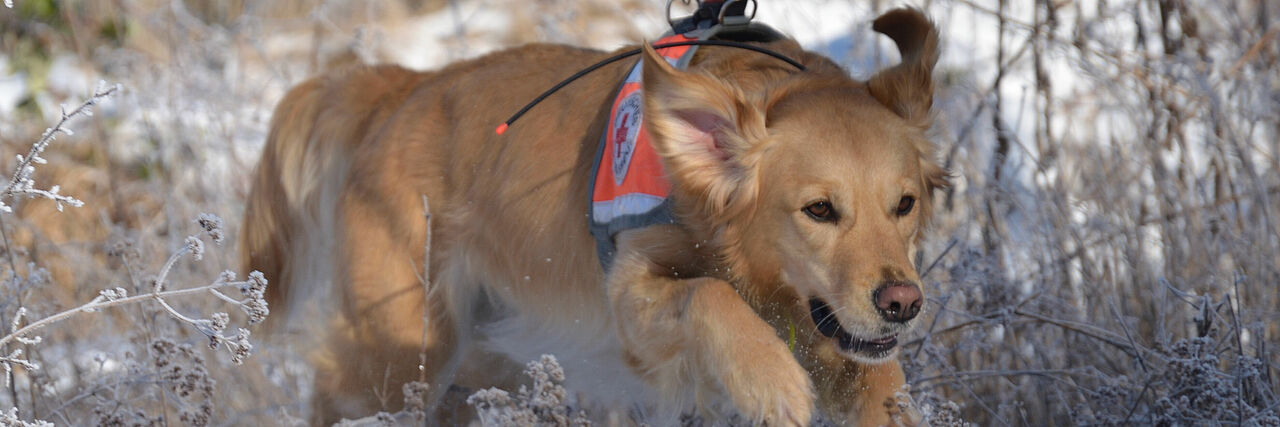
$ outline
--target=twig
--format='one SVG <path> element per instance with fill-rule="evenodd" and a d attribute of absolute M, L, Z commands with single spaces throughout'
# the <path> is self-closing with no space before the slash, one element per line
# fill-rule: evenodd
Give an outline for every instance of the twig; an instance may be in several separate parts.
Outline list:
<path fill-rule="evenodd" d="M 180 249 L 171 255 L 162 268 L 155 281 L 152 296 L 162 295 L 164 282 L 172 267 L 181 256 L 191 251 L 192 246 L 188 245 Z M 196 320 L 183 315 L 161 298 L 157 297 L 156 299 L 160 306 L 172 316 L 184 322 L 194 324 L 199 322 Z"/>
<path fill-rule="evenodd" d="M 10 267 L 9 278 L 13 279 L 17 277 L 17 271 L 16 262 L 13 253 L 13 248 L 7 236 L 6 225 L 3 219 L 3 215 L 0 215 L 0 236 L 3 236 L 4 247 Z M 14 376 L 10 374 L 10 365 L 6 363 L 6 375 L 5 384 L 15 407 L 17 406 L 19 401 L 16 384 Z M 22 290 L 15 288 L 12 299 L 17 302 L 17 307 L 22 307 Z M 0 314 L 0 326 L 8 322 L 2 311 Z M 5 354 L 8 350 L 7 346 L 0 345 L 0 354 Z M 1 358 L 0 363 L 4 363 Z"/>
<path fill-rule="evenodd" d="M 1243 274 L 1237 272 L 1234 277 L 1233 284 L 1234 295 L 1228 295 L 1229 306 L 1231 311 L 1234 329 L 1233 335 L 1237 350 L 1236 373 L 1235 377 L 1237 388 L 1238 398 L 1236 399 L 1237 419 L 1237 425 L 1242 427 L 1245 416 L 1243 406 L 1245 397 L 1245 389 L 1244 378 L 1241 374 L 1243 369 L 1239 365 L 1246 358 L 1243 351 L 1242 332 L 1239 315 L 1239 285 L 1244 279 Z"/>
<path fill-rule="evenodd" d="M 423 212 L 426 224 L 423 263 L 423 271 L 419 277 L 423 290 L 423 327 L 422 340 L 419 357 L 419 382 L 426 382 L 426 372 L 425 368 L 427 355 L 427 337 L 430 318 L 430 286 L 432 231 L 432 217 L 428 197 L 422 194 Z"/>
<path fill-rule="evenodd" d="M 52 127 L 45 130 L 41 137 L 30 149 L 26 156 L 18 156 L 18 162 L 7 185 L 0 193 L 0 212 L 11 212 L 12 208 L 4 203 L 4 199 L 11 198 L 18 195 L 26 195 L 30 197 L 42 197 L 55 201 L 60 212 L 64 203 L 76 207 L 82 206 L 83 202 L 72 197 L 59 194 L 59 186 L 55 185 L 48 190 L 35 189 L 31 176 L 34 171 L 32 164 L 43 164 L 47 161 L 40 156 L 43 152 L 59 133 L 73 135 L 72 131 L 65 127 L 68 121 L 80 115 L 91 116 L 92 112 L 91 107 L 120 89 L 120 84 L 108 85 L 104 82 L 100 82 L 99 87 L 91 97 L 76 108 L 69 112 L 63 109 L 60 120 Z"/>
<path fill-rule="evenodd" d="M 146 384 L 156 382 L 153 378 L 159 378 L 158 374 L 140 374 L 139 376 L 121 380 L 106 384 L 100 384 L 77 395 L 61 401 L 58 406 L 51 411 L 51 415 L 57 415 L 66 419 L 65 410 L 74 403 L 94 395 L 101 391 L 123 385 L 127 385 Z"/>
<path fill-rule="evenodd" d="M 1002 425 L 1010 425 L 1011 423 L 993 409 L 985 402 L 980 398 L 970 383 L 962 383 L 963 390 L 971 396 L 973 401 Z M 942 364 L 944 370 L 949 374 L 953 374 L 957 371 L 943 364 Z M 932 351 L 927 351 L 930 357 L 940 362 L 940 358 Z M 920 381 L 916 381 L 912 383 L 913 388 Z"/>
<path fill-rule="evenodd" d="M 3 237 L 3 240 L 6 257 L 11 269 L 10 277 L 15 277 L 17 274 L 17 270 L 16 261 L 13 254 L 13 248 L 7 235 L 7 227 L 2 215 L 0 215 L 0 237 Z M 0 317 L 0 321 L 2 321 L 3 317 Z M 18 304 L 20 307 L 21 303 Z"/>
<path fill-rule="evenodd" d="M 1140 405 L 1142 398 L 1150 388 L 1156 377 L 1152 376 L 1145 381 L 1142 389 L 1136 397 L 1133 403 L 1130 407 L 1126 416 L 1120 425 L 1128 425 L 1138 406 Z"/>
<path fill-rule="evenodd" d="M 1039 376 L 1061 381 L 1062 380 L 1054 375 L 1086 375 L 1074 369 L 1041 369 L 1039 370 L 1005 370 L 1001 371 L 993 370 L 969 371 L 955 372 L 922 378 L 914 382 L 917 384 L 946 379 L 947 380 L 958 380 L 959 378 L 990 377 L 1031 376 Z"/>
<path fill-rule="evenodd" d="M 1236 77 L 1245 64 L 1256 58 L 1271 40 L 1275 38 L 1280 31 L 1280 27 L 1273 27 L 1255 42 L 1246 53 L 1239 58 L 1230 68 L 1227 73 L 1227 78 L 1232 79 Z"/>
<path fill-rule="evenodd" d="M 1098 328 L 1094 326 L 1066 320 L 1058 319 L 1032 312 L 1021 310 L 1020 306 L 1011 311 L 1000 310 L 982 315 L 975 319 L 960 323 L 938 331 L 931 332 L 929 336 L 944 334 L 1003 317 L 1010 314 L 1030 318 L 1040 322 L 1046 323 L 1096 339 L 1127 352 L 1136 357 L 1140 357 L 1151 351 L 1133 341 L 1127 344 L 1112 332 Z M 923 345 L 925 337 L 905 342 L 902 347 L 913 345 Z"/>
<path fill-rule="evenodd" d="M 32 175 L 35 170 L 34 164 L 43 164 L 47 161 L 40 156 L 58 134 L 73 135 L 72 131 L 65 127 L 70 120 L 81 115 L 92 116 L 91 107 L 118 90 L 120 85 L 108 85 L 101 81 L 98 88 L 90 98 L 71 111 L 62 110 L 60 119 L 53 127 L 47 128 L 41 136 L 31 147 L 25 156 L 17 156 L 18 162 L 13 171 L 8 183 L 0 192 L 0 213 L 12 212 L 12 207 L 5 203 L 5 199 L 11 199 L 21 195 L 46 198 L 54 201 L 59 211 L 63 210 L 63 204 L 79 207 L 84 203 L 73 197 L 60 194 L 60 187 L 55 185 L 46 190 L 36 189 Z M 17 277 L 17 269 L 12 247 L 3 218 L 0 215 L 0 236 L 3 240 L 7 260 L 10 266 L 10 277 Z M 6 380 L 14 406 L 18 405 L 16 387 L 12 375 L 6 375 Z M 23 289 L 15 289 L 13 299 L 19 308 L 23 306 Z M 7 372 L 14 363 L 0 360 Z M 0 342 L 0 354 L 7 352 L 7 346 Z M 35 406 L 35 400 L 33 395 L 32 403 L 33 413 Z M 6 1 L 7 6 L 12 7 L 11 1 Z M 30 391 L 34 393 L 34 384 Z"/>
<path fill-rule="evenodd" d="M 932 335 L 939 320 L 942 316 L 940 315 L 934 315 L 929 327 L 926 331 L 925 335 L 917 340 L 921 343 L 917 347 L 911 358 L 914 360 L 918 359 L 922 349 Z M 948 293 L 942 304 L 944 307 L 950 301 L 952 294 Z M 975 320 L 970 322 L 976 322 Z"/>
<path fill-rule="evenodd" d="M 154 342 L 151 331 L 154 326 L 154 317 L 150 317 L 146 315 L 147 311 L 142 305 L 138 306 L 139 321 L 145 323 L 144 327 L 140 328 L 147 343 Z M 141 287 L 132 266 L 132 264 L 129 260 L 130 254 L 126 251 L 119 256 L 135 293 L 136 292 L 141 292 Z M 168 408 L 168 398 L 163 387 L 158 382 L 154 384 L 156 388 L 156 393 L 159 397 L 162 408 Z M 161 418 L 161 426 L 168 427 L 168 422 L 167 411 L 163 410 L 160 412 Z M 149 360 L 153 360 L 155 356 L 151 345 L 144 346 Z M 155 364 L 151 364 L 151 370 L 156 377 L 160 376 L 159 368 Z M 62 411 L 60 407 L 58 411 Z"/>
<path fill-rule="evenodd" d="M 1120 315 L 1116 307 L 1112 298 L 1106 298 L 1113 315 L 1116 319 L 1130 344 L 1136 348 L 1137 344 L 1124 321 L 1124 320 Z M 1149 369 L 1144 359 L 1141 354 L 1135 356 L 1143 372 L 1149 372 Z"/>
<path fill-rule="evenodd" d="M 1039 314 L 1015 309 L 1014 314 L 1030 317 L 1044 322 L 1094 338 L 1122 350 L 1129 352 L 1136 357 L 1148 350 L 1135 344 L 1130 346 L 1123 342 L 1118 337 L 1110 336 L 1114 333 L 1093 326 L 1076 322 L 1058 319 L 1053 318 Z"/>
<path fill-rule="evenodd" d="M 91 312 L 107 308 L 153 299 L 159 300 L 165 298 L 207 292 L 208 290 L 231 286 L 246 286 L 251 282 L 245 281 L 237 282 L 218 282 L 194 288 L 164 291 L 156 293 L 151 293 L 110 300 L 101 300 L 97 298 L 85 304 L 50 316 L 32 323 L 10 334 L 0 338 L 0 345 L 4 344 L 54 323 L 58 322 L 82 312 Z"/>
<path fill-rule="evenodd" d="M 958 239 L 952 238 L 948 245 L 930 264 L 924 271 L 920 276 L 921 280 L 929 275 L 929 274 L 940 262 L 959 242 Z"/>
<path fill-rule="evenodd" d="M 994 320 L 1006 318 L 1034 299 L 1034 295 L 1027 297 L 1015 304 L 1013 309 L 1001 309 L 986 313 L 973 318 L 967 321 L 953 325 L 938 331 L 932 331 L 933 326 L 926 336 L 909 341 L 902 344 L 903 349 L 916 343 L 922 347 L 929 337 L 936 335 L 942 335 L 957 331 L 975 325 L 980 324 Z M 919 353 L 921 347 L 918 347 L 914 357 Z"/>
<path fill-rule="evenodd" d="M 34 370 L 39 368 L 37 365 L 27 360 L 22 359 L 13 357 L 0 356 L 0 364 L 11 364 L 20 366 L 25 369 Z"/>
<path fill-rule="evenodd" d="M 248 342 L 249 330 L 240 328 L 235 336 L 225 336 L 220 333 L 227 327 L 229 316 L 225 313 L 215 313 L 208 319 L 194 319 L 184 315 L 168 304 L 164 298 L 195 293 L 212 292 L 227 301 L 237 304 L 248 316 L 250 325 L 260 322 L 270 313 L 262 296 L 267 283 L 260 272 L 251 272 L 246 281 L 234 281 L 235 273 L 225 272 L 211 284 L 188 289 L 164 291 L 164 282 L 179 258 L 189 253 L 199 260 L 204 250 L 203 241 L 194 235 L 188 237 L 184 246 L 173 253 L 166 261 L 158 274 L 151 293 L 127 297 L 124 288 L 102 290 L 99 296 L 85 304 L 38 320 L 20 329 L 15 326 L 25 311 L 20 307 L 10 334 L 0 338 L 0 348 L 10 341 L 29 342 L 24 336 L 39 329 L 70 317 L 81 312 L 91 312 L 101 309 L 145 300 L 153 299 L 174 318 L 190 324 L 211 339 L 211 345 L 224 344 L 231 353 L 233 362 L 238 363 L 248 356 L 253 346 Z M 222 240 L 221 220 L 211 215 L 201 215 L 197 222 L 217 243 Z M 247 298 L 241 302 L 220 294 L 216 289 L 229 286 L 238 286 Z"/>
<path fill-rule="evenodd" d="M 997 55 L 995 61 L 997 67 L 994 85 L 994 105 L 991 120 L 996 143 L 992 153 L 992 175 L 985 191 L 990 192 L 999 190 L 1004 173 L 1004 169 L 1009 153 L 1010 140 L 1009 131 L 1003 125 L 1002 117 L 1003 113 L 1003 97 L 1001 93 L 1001 87 L 1006 71 L 1004 66 L 1006 17 L 1004 12 L 1006 7 L 1007 0 L 998 0 L 999 5 L 997 39 Z M 987 254 L 1000 254 L 1000 242 L 1003 238 L 998 218 L 1003 216 L 997 214 L 998 208 L 993 197 L 985 197 L 986 221 L 981 223 L 981 232 L 983 247 Z"/>

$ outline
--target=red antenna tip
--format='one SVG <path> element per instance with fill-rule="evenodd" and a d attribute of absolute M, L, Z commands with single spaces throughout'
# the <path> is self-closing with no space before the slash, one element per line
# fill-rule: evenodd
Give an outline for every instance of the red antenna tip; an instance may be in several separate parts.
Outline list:
<path fill-rule="evenodd" d="M 499 125 L 496 130 L 496 134 L 500 135 L 504 134 L 506 130 L 507 130 L 509 125 L 506 123 L 502 123 L 504 124 Z"/>

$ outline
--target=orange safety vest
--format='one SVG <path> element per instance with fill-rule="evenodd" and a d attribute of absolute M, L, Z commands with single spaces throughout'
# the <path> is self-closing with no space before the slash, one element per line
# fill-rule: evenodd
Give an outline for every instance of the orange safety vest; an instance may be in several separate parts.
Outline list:
<path fill-rule="evenodd" d="M 616 252 L 614 236 L 621 231 L 653 225 L 674 223 L 668 200 L 671 184 L 667 181 L 660 157 L 652 145 L 643 124 L 642 61 L 638 61 L 623 83 L 612 105 L 609 124 L 605 129 L 595 160 L 589 210 L 591 233 L 596 241 L 600 261 L 607 271 Z M 684 69 L 693 56 L 697 46 L 677 46 L 656 50 L 660 55 L 677 68 Z M 693 38 L 678 34 L 659 39 L 656 44 L 693 40 Z"/>

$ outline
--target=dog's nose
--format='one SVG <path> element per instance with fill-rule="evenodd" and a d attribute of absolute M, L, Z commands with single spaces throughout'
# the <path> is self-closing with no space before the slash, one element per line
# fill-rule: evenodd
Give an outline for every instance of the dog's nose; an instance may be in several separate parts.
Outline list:
<path fill-rule="evenodd" d="M 882 316 L 886 321 L 896 323 L 904 323 L 914 318 L 919 314 L 922 304 L 922 293 L 917 285 L 899 281 L 893 281 L 884 284 L 875 291 L 874 297 L 875 305 Z"/>

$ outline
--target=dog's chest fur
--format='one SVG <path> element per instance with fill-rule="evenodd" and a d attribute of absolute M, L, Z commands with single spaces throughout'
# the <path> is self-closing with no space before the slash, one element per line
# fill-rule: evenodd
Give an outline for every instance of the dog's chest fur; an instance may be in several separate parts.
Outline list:
<path fill-rule="evenodd" d="M 524 363 L 537 360 L 544 354 L 553 354 L 565 372 L 564 385 L 575 408 L 618 413 L 622 411 L 628 417 L 639 417 L 651 422 L 661 419 L 675 420 L 679 414 L 688 410 L 685 404 L 671 404 L 670 396 L 660 396 L 627 366 L 625 354 L 612 325 L 581 319 L 575 319 L 572 325 L 550 325 L 532 316 L 522 316 L 510 310 L 500 310 L 499 314 L 503 318 L 480 325 L 475 350 L 501 354 L 514 363 Z M 518 381 L 527 384 L 530 380 L 523 375 Z"/>

